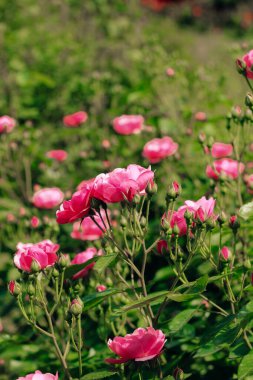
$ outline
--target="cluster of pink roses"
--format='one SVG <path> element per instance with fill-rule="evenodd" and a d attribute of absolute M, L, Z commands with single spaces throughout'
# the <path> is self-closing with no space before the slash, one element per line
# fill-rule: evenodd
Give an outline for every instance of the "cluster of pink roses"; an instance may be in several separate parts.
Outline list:
<path fill-rule="evenodd" d="M 94 198 L 106 203 L 117 203 L 125 200 L 132 201 L 136 194 L 143 195 L 145 194 L 145 190 L 148 184 L 153 184 L 154 173 L 151 169 L 147 169 L 137 165 L 130 165 L 125 169 L 118 168 L 106 174 L 100 174 L 94 179 L 85 182 L 79 190 L 73 194 L 71 200 L 63 202 L 56 214 L 58 223 L 62 224 L 74 222 L 75 220 L 89 216 L 91 208 L 91 200 Z"/>
<path fill-rule="evenodd" d="M 171 228 L 178 227 L 180 236 L 186 235 L 187 231 L 187 223 L 185 217 L 186 210 L 191 213 L 194 220 L 199 220 L 202 222 L 204 222 L 211 218 L 212 220 L 217 218 L 214 213 L 214 209 L 216 201 L 211 197 L 210 199 L 206 199 L 206 197 L 202 197 L 202 198 L 195 202 L 190 200 L 185 201 L 184 205 L 180 207 L 177 211 L 170 211 L 164 214 L 162 218 L 162 225 L 164 226 L 166 222 L 169 222 Z M 160 250 L 167 247 L 161 247 Z"/>

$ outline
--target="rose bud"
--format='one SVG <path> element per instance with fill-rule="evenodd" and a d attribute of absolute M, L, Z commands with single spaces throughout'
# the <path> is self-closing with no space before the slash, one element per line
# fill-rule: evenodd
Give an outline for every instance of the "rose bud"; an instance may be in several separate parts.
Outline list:
<path fill-rule="evenodd" d="M 70 310 L 71 314 L 75 316 L 76 317 L 80 316 L 82 313 L 82 311 L 83 307 L 78 299 L 74 299 L 71 303 Z"/>
<path fill-rule="evenodd" d="M 157 244 L 157 252 L 162 255 L 162 254 L 166 254 L 168 251 L 168 244 L 166 240 L 159 240 Z"/>
<path fill-rule="evenodd" d="M 17 296 L 21 293 L 21 288 L 18 282 L 16 281 L 11 280 L 8 285 L 8 288 L 9 292 L 11 295 L 16 297 Z"/>
<path fill-rule="evenodd" d="M 231 216 L 229 222 L 229 226 L 234 232 L 235 233 L 236 233 L 240 226 L 240 221 L 239 223 L 238 219 L 236 215 L 232 215 L 234 216 Z"/>
<path fill-rule="evenodd" d="M 149 183 L 146 189 L 147 194 L 151 197 L 155 194 L 157 193 L 158 188 L 156 183 Z"/>
<path fill-rule="evenodd" d="M 253 104 L 253 97 L 252 93 L 247 93 L 246 97 L 245 98 L 245 105 L 249 107 L 250 108 L 252 108 Z"/>
<path fill-rule="evenodd" d="M 103 292 L 108 288 L 104 285 L 97 285 L 96 287 L 96 291 L 99 292 Z"/>
<path fill-rule="evenodd" d="M 217 220 L 218 220 L 219 225 L 221 226 L 226 222 L 227 218 L 226 214 L 225 214 L 223 210 L 219 215 Z"/>
<path fill-rule="evenodd" d="M 245 60 L 237 59 L 236 60 L 236 67 L 239 74 L 244 74 L 246 70 L 246 66 L 247 67 L 245 62 L 243 61 Z"/>
<path fill-rule="evenodd" d="M 174 371 L 173 374 L 174 379 L 177 380 L 184 380 L 184 374 L 183 370 L 177 367 Z"/>
<path fill-rule="evenodd" d="M 30 223 L 32 228 L 34 228 L 34 229 L 39 227 L 40 223 L 40 221 L 38 217 L 34 216 L 31 218 L 31 219 Z"/>
<path fill-rule="evenodd" d="M 225 261 L 227 261 L 231 256 L 231 252 L 227 246 L 225 246 L 220 250 L 220 254 Z"/>
<path fill-rule="evenodd" d="M 27 294 L 31 297 L 33 297 L 35 293 L 35 289 L 33 284 L 31 283 L 30 282 L 27 288 Z"/>
<path fill-rule="evenodd" d="M 68 255 L 61 255 L 58 261 L 58 265 L 60 269 L 66 268 L 70 263 L 70 260 Z"/>

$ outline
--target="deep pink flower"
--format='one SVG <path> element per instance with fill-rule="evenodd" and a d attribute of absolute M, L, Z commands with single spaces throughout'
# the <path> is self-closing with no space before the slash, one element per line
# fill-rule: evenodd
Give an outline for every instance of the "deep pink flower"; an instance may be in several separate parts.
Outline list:
<path fill-rule="evenodd" d="M 90 217 L 86 217 L 82 222 L 80 225 L 80 222 L 75 222 L 73 225 L 73 229 L 71 235 L 72 238 L 81 240 L 85 241 L 86 240 L 92 241 L 100 238 L 104 235 L 102 230 L 106 231 L 103 223 L 100 218 L 99 214 L 97 214 L 93 216 L 93 217 L 99 225 L 101 228 L 98 227 L 93 221 Z M 104 222 L 108 229 L 108 227 L 106 217 L 104 210 L 101 210 L 101 216 Z"/>
<path fill-rule="evenodd" d="M 165 221 L 170 223 L 170 227 L 173 228 L 176 226 L 179 228 L 179 236 L 186 235 L 187 231 L 187 226 L 186 221 L 184 217 L 185 211 L 186 213 L 187 208 L 186 206 L 182 206 L 176 211 L 172 211 L 174 212 L 169 211 L 163 215 L 162 220 L 162 224 L 163 226 Z"/>
<path fill-rule="evenodd" d="M 97 285 L 96 287 L 96 291 L 99 292 L 103 292 L 108 288 L 104 285 Z"/>
<path fill-rule="evenodd" d="M 221 175 L 222 175 L 231 179 L 236 179 L 240 173 L 241 174 L 244 170 L 245 166 L 244 164 L 229 158 L 225 158 L 218 160 L 214 161 L 213 166 L 208 165 L 206 169 L 206 175 L 210 178 L 215 179 L 213 180 L 218 180 Z"/>
<path fill-rule="evenodd" d="M 127 135 L 135 134 L 140 133 L 143 127 L 144 122 L 144 118 L 140 115 L 123 115 L 119 117 L 116 117 L 113 121 L 113 127 L 114 129 L 118 134 Z"/>
<path fill-rule="evenodd" d="M 73 222 L 81 218 L 87 217 L 90 211 L 90 206 L 92 195 L 93 187 L 92 182 L 88 182 L 87 184 L 83 186 L 80 190 L 74 193 L 70 201 L 64 201 L 60 208 L 56 213 L 57 222 L 60 224 L 64 224 Z"/>
<path fill-rule="evenodd" d="M 226 246 L 224 246 L 220 251 L 220 253 L 225 261 L 227 261 L 231 255 L 231 253 L 228 247 Z"/>
<path fill-rule="evenodd" d="M 79 126 L 87 121 L 88 117 L 87 113 L 83 111 L 80 111 L 75 113 L 67 115 L 63 118 L 63 122 L 65 125 L 65 126 L 74 128 Z"/>
<path fill-rule="evenodd" d="M 55 188 L 47 188 L 41 189 L 34 193 L 32 201 L 35 207 L 45 209 L 51 209 L 57 206 L 63 201 L 64 195 L 62 191 L 58 188 L 54 187 Z"/>
<path fill-rule="evenodd" d="M 171 138 L 166 136 L 167 137 L 160 138 L 156 138 L 146 143 L 143 149 L 142 155 L 151 163 L 157 163 L 169 156 L 174 155 L 176 152 L 178 148 L 178 144 L 174 142 Z"/>
<path fill-rule="evenodd" d="M 118 364 L 126 362 L 130 360 L 141 361 L 145 361 L 150 360 L 160 355 L 166 341 L 165 336 L 161 330 L 156 330 L 151 327 L 146 328 L 148 329 L 141 328 L 137 328 L 132 334 L 128 334 L 124 337 L 117 336 L 113 340 L 109 339 L 108 341 L 108 345 L 109 349 L 121 358 L 118 359 L 109 358 L 105 361 L 112 364 Z"/>
<path fill-rule="evenodd" d="M 32 228 L 38 228 L 39 224 L 40 226 L 40 221 L 38 217 L 34 216 L 31 218 L 31 219 L 30 223 Z"/>
<path fill-rule="evenodd" d="M 74 259 L 71 262 L 72 265 L 78 264 L 82 264 L 93 258 L 94 256 L 98 256 L 102 255 L 102 251 L 101 250 L 97 251 L 97 249 L 93 247 L 89 247 L 91 248 L 88 248 L 84 251 L 75 255 Z M 95 262 L 93 262 L 80 271 L 76 273 L 73 277 L 74 280 L 85 277 L 93 267 L 95 264 Z"/>
<path fill-rule="evenodd" d="M 168 244 L 166 240 L 159 240 L 157 244 L 157 251 L 159 254 L 163 254 L 168 251 Z"/>
<path fill-rule="evenodd" d="M 13 280 L 11 280 L 8 285 L 8 289 L 10 294 L 13 295 L 14 295 L 15 288 L 16 286 L 16 282 Z"/>
<path fill-rule="evenodd" d="M 60 162 L 66 160 L 68 156 L 68 153 L 64 150 L 50 150 L 52 151 L 48 151 L 46 154 L 47 157 L 55 160 Z"/>
<path fill-rule="evenodd" d="M 36 373 L 29 374 L 23 377 L 20 377 L 16 380 L 58 380 L 58 373 L 55 375 L 48 373 L 44 374 L 43 375 L 41 371 L 38 370 L 34 372 Z"/>
<path fill-rule="evenodd" d="M 195 219 L 199 219 L 203 222 L 207 220 L 208 219 L 212 218 L 216 219 L 216 217 L 214 214 L 214 209 L 216 201 L 211 197 L 210 199 L 206 199 L 204 196 L 195 202 L 190 200 L 185 201 L 185 205 L 187 206 L 187 210 L 192 211 Z"/>
<path fill-rule="evenodd" d="M 56 253 L 59 249 L 59 245 L 53 243 L 49 240 L 44 240 L 35 244 L 30 243 L 24 244 L 19 242 L 17 246 L 17 251 L 14 256 L 14 263 L 16 267 L 26 272 L 30 272 L 33 261 L 37 263 L 41 270 L 42 270 L 48 267 L 53 266 L 58 259 L 58 257 Z"/>
<path fill-rule="evenodd" d="M 0 134 L 5 133 L 10 133 L 16 125 L 16 120 L 10 117 L 5 115 L 0 117 Z"/>
<path fill-rule="evenodd" d="M 93 185 L 93 184 L 95 180 L 95 178 L 91 178 L 93 179 L 85 180 L 81 181 L 81 182 L 77 187 L 77 189 L 78 191 L 82 189 L 83 187 L 84 189 L 88 186 L 86 185 Z"/>
<path fill-rule="evenodd" d="M 213 144 L 211 151 L 212 156 L 215 158 L 220 158 L 232 155 L 233 151 L 233 146 L 230 144 L 226 144 L 218 142 L 217 142 Z"/>
<path fill-rule="evenodd" d="M 124 200 L 132 201 L 133 197 L 137 194 L 143 195 L 145 194 L 145 190 L 149 183 L 153 184 L 154 173 L 151 169 L 147 169 L 142 167 L 138 165 L 130 165 L 125 169 L 118 168 L 109 173 L 105 174 L 101 174 L 96 177 L 94 184 L 93 196 L 98 199 L 102 200 L 106 203 L 113 203 L 120 202 Z"/>
<path fill-rule="evenodd" d="M 245 62 L 246 66 L 246 74 L 247 78 L 252 79 L 253 79 L 253 72 L 252 68 L 253 64 L 253 50 L 250 50 L 248 53 L 243 56 L 242 60 Z"/>

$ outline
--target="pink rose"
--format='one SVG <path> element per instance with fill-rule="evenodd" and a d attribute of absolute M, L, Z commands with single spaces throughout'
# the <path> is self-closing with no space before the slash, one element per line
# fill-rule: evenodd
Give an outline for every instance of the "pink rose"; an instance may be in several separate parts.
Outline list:
<path fill-rule="evenodd" d="M 149 169 L 146 169 L 138 165 L 130 165 L 125 169 L 118 168 L 109 173 L 105 174 L 101 174 L 97 176 L 94 182 L 93 196 L 98 199 L 102 200 L 106 203 L 113 203 L 120 202 L 126 199 L 131 202 L 136 194 L 145 195 L 145 190 L 149 183 L 153 183 L 154 172 Z"/>
<path fill-rule="evenodd" d="M 213 144 L 211 151 L 212 156 L 215 158 L 223 158 L 221 157 L 231 156 L 233 152 L 233 146 L 230 144 L 226 144 L 218 142 L 217 142 Z"/>
<path fill-rule="evenodd" d="M 52 151 L 48 151 L 46 154 L 47 157 L 55 160 L 60 162 L 66 160 L 68 156 L 68 153 L 66 151 L 62 150 L 50 150 Z"/>
<path fill-rule="evenodd" d="M 42 374 L 42 372 L 37 370 L 35 373 L 29 374 L 24 377 L 20 377 L 16 380 L 58 380 L 58 373 L 56 373 L 56 375 L 49 374 L 51 373 Z"/>
<path fill-rule="evenodd" d="M 16 287 L 16 281 L 12 280 L 11 280 L 8 285 L 8 289 L 10 294 L 13 295 L 14 295 L 14 294 Z"/>
<path fill-rule="evenodd" d="M 243 56 L 242 60 L 245 62 L 246 66 L 246 74 L 247 78 L 252 79 L 253 79 L 253 73 L 252 69 L 253 63 L 253 50 L 250 50 L 248 53 Z"/>
<path fill-rule="evenodd" d="M 159 254 L 163 254 L 167 252 L 168 252 L 168 244 L 166 240 L 159 240 L 157 244 L 157 251 Z"/>
<path fill-rule="evenodd" d="M 185 201 L 185 205 L 187 206 L 187 210 L 194 213 L 193 214 L 195 219 L 199 219 L 203 222 L 207 220 L 208 219 L 212 218 L 216 219 L 216 217 L 213 213 L 216 201 L 211 197 L 210 199 L 206 199 L 204 196 L 195 202 L 190 200 Z"/>
<path fill-rule="evenodd" d="M 81 182 L 77 187 L 77 189 L 78 191 L 82 189 L 82 188 L 86 188 L 88 184 L 89 185 L 93 185 L 93 184 L 95 180 L 95 178 L 91 178 L 93 179 L 85 180 L 81 181 Z"/>
<path fill-rule="evenodd" d="M 146 143 L 143 149 L 142 155 L 151 163 L 157 163 L 169 156 L 174 155 L 176 152 L 178 148 L 178 144 L 173 141 L 170 137 L 165 137 L 161 138 L 156 138 Z"/>
<path fill-rule="evenodd" d="M 102 255 L 102 251 L 101 250 L 97 251 L 97 249 L 93 247 L 89 247 L 91 248 L 88 248 L 84 251 L 75 255 L 74 259 L 71 262 L 72 265 L 78 264 L 82 264 L 93 258 L 94 256 L 98 256 Z M 93 267 L 95 264 L 95 262 L 93 262 L 80 271 L 76 273 L 73 277 L 74 280 L 85 277 Z"/>
<path fill-rule="evenodd" d="M 10 117 L 5 115 L 0 117 L 0 134 L 5 132 L 6 133 L 10 133 L 16 125 L 16 120 Z"/>
<path fill-rule="evenodd" d="M 31 219 L 30 223 L 32 228 L 38 228 L 40 224 L 40 221 L 38 217 L 34 216 L 31 218 Z"/>
<path fill-rule="evenodd" d="M 143 127 L 144 122 L 144 118 L 140 115 L 123 115 L 119 117 L 116 117 L 113 121 L 113 127 L 114 129 L 118 134 L 127 135 L 135 134 L 140 133 Z"/>
<path fill-rule="evenodd" d="M 175 72 L 173 68 L 169 67 L 168 69 L 167 67 L 166 73 L 169 77 L 173 77 L 175 74 Z"/>
<path fill-rule="evenodd" d="M 118 359 L 109 358 L 105 361 L 112 364 L 118 364 L 126 362 L 130 360 L 141 361 L 145 361 L 150 360 L 160 355 L 166 341 L 165 336 L 161 330 L 156 330 L 151 327 L 146 328 L 148 329 L 141 328 L 137 328 L 132 334 L 128 334 L 124 337 L 117 336 L 113 340 L 109 339 L 108 342 L 108 346 L 113 353 L 117 354 L 120 358 Z"/>
<path fill-rule="evenodd" d="M 21 243 L 18 243 L 17 248 L 18 249 L 14 256 L 14 263 L 17 268 L 26 272 L 31 272 L 31 267 L 33 262 L 36 262 L 41 270 L 54 265 L 58 259 L 58 257 L 56 253 L 59 249 L 59 245 L 53 243 L 49 240 L 45 240 L 35 244 L 29 243 L 25 244 Z"/>
<path fill-rule="evenodd" d="M 195 120 L 203 122 L 204 121 L 206 121 L 207 117 L 205 112 L 199 111 L 200 112 L 196 112 L 194 116 L 195 118 Z"/>
<path fill-rule="evenodd" d="M 63 118 L 63 123 L 68 127 L 79 127 L 79 126 L 87 121 L 88 117 L 87 113 L 83 111 L 80 111 L 75 113 L 67 115 Z"/>
<path fill-rule="evenodd" d="M 225 158 L 218 160 L 214 161 L 213 166 L 208 165 L 206 169 L 206 175 L 210 178 L 217 180 L 219 179 L 220 175 L 223 175 L 231 179 L 236 179 L 240 173 L 241 174 L 244 170 L 245 166 L 244 164 L 229 158 Z"/>
<path fill-rule="evenodd" d="M 35 207 L 45 209 L 51 209 L 57 206 L 63 201 L 64 195 L 62 191 L 58 188 L 54 187 L 55 188 L 46 188 L 39 190 L 38 191 L 34 193 L 32 201 Z"/>
<path fill-rule="evenodd" d="M 86 217 L 82 222 L 80 225 L 80 222 L 75 222 L 73 225 L 73 230 L 71 234 L 71 237 L 75 239 L 83 240 L 83 241 L 87 240 L 92 241 L 101 238 L 103 235 L 102 228 L 105 232 L 105 228 L 103 223 L 101 220 L 100 216 L 97 214 L 93 216 L 93 217 L 101 228 L 98 227 L 93 221 L 90 217 Z M 103 220 L 107 227 L 108 228 L 106 217 L 104 210 L 101 210 L 101 216 Z"/>
<path fill-rule="evenodd" d="M 57 222 L 60 224 L 64 224 L 73 222 L 81 218 L 87 217 L 90 211 L 90 206 L 92 195 L 93 188 L 92 183 L 89 183 L 84 186 L 78 191 L 73 194 L 72 198 L 68 201 L 64 201 L 60 208 L 56 213 Z"/>
<path fill-rule="evenodd" d="M 167 223 L 168 221 L 171 228 L 175 228 L 173 227 L 176 226 L 179 228 L 179 236 L 186 235 L 187 231 L 187 226 L 186 221 L 184 217 L 185 212 L 187 208 L 186 206 L 183 206 L 179 208 L 178 211 L 173 211 L 173 213 L 170 211 L 164 214 L 162 218 L 162 222 L 161 222 L 164 227 L 165 224 L 165 220 Z"/>

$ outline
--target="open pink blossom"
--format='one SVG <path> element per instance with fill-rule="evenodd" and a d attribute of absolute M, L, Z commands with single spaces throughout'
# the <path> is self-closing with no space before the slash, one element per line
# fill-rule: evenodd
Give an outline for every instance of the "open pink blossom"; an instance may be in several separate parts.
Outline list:
<path fill-rule="evenodd" d="M 114 129 L 118 134 L 125 135 L 137 134 L 140 133 L 144 125 L 144 120 L 143 116 L 139 115 L 123 115 L 119 117 L 116 117 L 113 121 L 113 127 Z"/>
<path fill-rule="evenodd" d="M 71 262 L 72 265 L 78 264 L 82 264 L 93 258 L 94 256 L 98 256 L 102 255 L 102 251 L 101 250 L 97 251 L 97 249 L 93 247 L 89 247 L 91 248 L 88 248 L 84 251 L 75 255 L 74 259 Z M 85 277 L 93 267 L 95 264 L 95 262 L 93 262 L 88 265 L 83 269 L 76 273 L 73 277 L 74 280 Z"/>
<path fill-rule="evenodd" d="M 130 360 L 139 361 L 147 361 L 152 359 L 160 355 L 166 341 L 165 336 L 161 330 L 156 330 L 151 327 L 146 328 L 137 328 L 132 334 L 128 334 L 124 337 L 117 336 L 113 340 L 109 339 L 108 344 L 109 349 L 117 355 L 119 356 L 119 359 L 109 358 L 105 361 L 112 364 L 118 364 L 126 362 Z"/>
<path fill-rule="evenodd" d="M 57 206 L 63 201 L 64 195 L 62 191 L 58 188 L 54 187 L 55 188 L 45 188 L 41 189 L 34 193 L 32 201 L 35 207 L 43 209 L 51 209 Z"/>
<path fill-rule="evenodd" d="M 165 221 L 168 222 L 169 222 L 170 227 L 173 228 L 176 226 L 179 228 L 179 236 L 186 235 L 187 231 L 187 226 L 186 221 L 184 215 L 187 209 L 187 207 L 186 206 L 182 206 L 177 211 L 173 211 L 172 214 L 170 210 L 169 212 L 163 214 L 161 225 L 162 224 L 163 227 L 165 225 Z"/>
<path fill-rule="evenodd" d="M 37 370 L 36 369 L 35 373 L 29 374 L 23 377 L 20 377 L 16 380 L 58 380 L 58 373 L 55 375 L 49 373 L 43 374 L 41 371 Z"/>
<path fill-rule="evenodd" d="M 92 186 L 95 180 L 95 178 L 91 178 L 93 179 L 85 180 L 81 181 L 81 182 L 77 187 L 77 189 L 78 191 L 82 189 L 83 188 L 85 189 L 87 185 L 88 185 Z"/>
<path fill-rule="evenodd" d="M 253 72 L 252 68 L 253 64 L 253 50 L 250 50 L 248 53 L 243 56 L 242 60 L 246 65 L 246 74 L 247 78 L 252 79 L 253 79 Z"/>
<path fill-rule="evenodd" d="M 102 237 L 105 231 L 105 228 L 103 223 L 99 215 L 100 214 L 97 214 L 93 216 L 93 217 L 97 223 L 97 224 L 91 219 L 91 217 L 87 217 L 83 220 L 81 224 L 79 223 L 81 222 L 75 222 L 73 225 L 73 229 L 71 235 L 72 238 L 81 240 L 86 241 L 86 240 L 91 241 L 96 240 Z M 108 229 L 108 227 L 106 216 L 104 210 L 101 210 L 101 216 L 104 222 Z M 96 225 L 98 224 L 100 228 Z"/>
<path fill-rule="evenodd" d="M 215 158 L 220 158 L 228 156 L 231 156 L 233 152 L 233 146 L 230 144 L 226 144 L 219 142 L 217 142 L 213 144 L 211 151 L 212 156 Z"/>
<path fill-rule="evenodd" d="M 81 218 L 87 217 L 90 211 L 90 205 L 92 196 L 93 186 L 91 182 L 82 187 L 82 189 L 74 193 L 71 199 L 63 202 L 59 209 L 56 213 L 57 222 L 60 224 L 64 224 L 73 222 Z"/>
<path fill-rule="evenodd" d="M 154 173 L 151 169 L 147 169 L 142 167 L 138 165 L 130 165 L 125 169 L 118 168 L 109 173 L 105 174 L 101 174 L 97 176 L 94 182 L 93 195 L 94 197 L 107 203 L 113 203 L 120 202 L 124 200 L 132 201 L 133 198 L 136 194 L 143 195 L 145 194 L 145 190 L 149 183 L 153 184 Z"/>
<path fill-rule="evenodd" d="M 78 127 L 82 124 L 86 122 L 88 118 L 88 114 L 86 112 L 82 111 L 78 111 L 78 112 L 71 114 L 67 115 L 63 118 L 63 122 L 65 125 L 66 126 L 72 128 Z"/>
<path fill-rule="evenodd" d="M 6 115 L 0 117 L 0 134 L 3 133 L 9 133 L 13 130 L 16 125 L 16 120 Z"/>
<path fill-rule="evenodd" d="M 214 213 L 214 209 L 216 202 L 212 197 L 210 199 L 206 199 L 204 196 L 195 202 L 190 200 L 185 201 L 185 205 L 187 206 L 187 210 L 194 213 L 193 214 L 193 215 L 195 219 L 199 219 L 203 222 L 211 218 L 216 219 L 216 217 Z"/>
<path fill-rule="evenodd" d="M 55 160 L 60 162 L 66 160 L 68 156 L 68 153 L 64 150 L 50 150 L 52 151 L 48 151 L 46 154 L 47 157 Z"/>
<path fill-rule="evenodd" d="M 208 165 L 206 169 L 206 175 L 210 178 L 215 179 L 213 180 L 218 180 L 221 175 L 226 177 L 230 179 L 236 179 L 240 173 L 241 174 L 244 171 L 245 165 L 242 163 L 229 158 L 224 158 L 214 161 L 214 162 L 212 166 Z"/>
<path fill-rule="evenodd" d="M 166 136 L 167 137 L 160 138 L 156 138 L 146 143 L 143 149 L 142 155 L 151 163 L 157 163 L 169 156 L 174 155 L 176 152 L 178 148 L 178 144 L 174 142 L 171 138 Z"/>
<path fill-rule="evenodd" d="M 14 256 L 14 263 L 17 268 L 26 272 L 31 272 L 31 266 L 33 262 L 36 262 L 41 270 L 54 265 L 58 259 L 58 257 L 56 253 L 59 249 L 59 245 L 54 243 L 49 240 L 44 240 L 36 244 L 30 243 L 24 244 L 19 242 L 17 246 L 17 251 Z"/>

